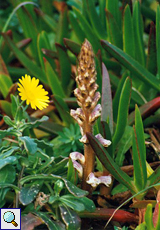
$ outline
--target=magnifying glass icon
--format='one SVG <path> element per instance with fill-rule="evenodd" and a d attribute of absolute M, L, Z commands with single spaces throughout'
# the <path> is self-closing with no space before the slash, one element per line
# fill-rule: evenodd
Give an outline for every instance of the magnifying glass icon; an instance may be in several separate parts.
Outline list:
<path fill-rule="evenodd" d="M 18 225 L 15 221 L 15 216 L 13 212 L 9 211 L 8 211 L 4 213 L 3 217 L 4 221 L 8 223 L 12 223 L 16 228 Z"/>

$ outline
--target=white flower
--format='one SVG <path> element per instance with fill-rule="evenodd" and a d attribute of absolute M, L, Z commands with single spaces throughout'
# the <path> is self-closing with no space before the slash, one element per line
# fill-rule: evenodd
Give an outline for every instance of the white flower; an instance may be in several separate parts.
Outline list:
<path fill-rule="evenodd" d="M 79 152 L 71 152 L 70 155 L 71 160 L 74 161 L 78 160 L 81 164 L 84 164 L 85 163 L 85 159 L 84 155 Z"/>
<path fill-rule="evenodd" d="M 109 184 L 110 186 L 112 180 L 111 177 L 112 176 L 102 176 L 98 178 L 94 176 L 94 173 L 90 173 L 88 177 L 88 180 L 86 182 L 92 186 L 94 188 L 96 188 L 99 184 L 103 183 L 101 184 L 105 184 L 105 186 L 109 187 Z"/>
<path fill-rule="evenodd" d="M 80 164 L 76 161 L 72 161 L 73 165 L 73 166 L 77 171 L 80 178 L 82 178 L 83 172 L 83 168 L 81 164 Z"/>
<path fill-rule="evenodd" d="M 101 134 L 98 134 L 95 136 L 104 147 L 109 147 L 107 146 L 111 145 L 111 141 L 103 138 Z"/>
<path fill-rule="evenodd" d="M 89 143 L 88 142 L 88 140 L 86 134 L 84 134 L 80 140 L 79 138 L 79 141 L 85 144 Z"/>
<path fill-rule="evenodd" d="M 96 105 L 96 106 L 93 110 L 90 116 L 89 117 L 89 122 L 93 124 L 101 114 L 101 112 L 102 108 L 100 104 Z"/>

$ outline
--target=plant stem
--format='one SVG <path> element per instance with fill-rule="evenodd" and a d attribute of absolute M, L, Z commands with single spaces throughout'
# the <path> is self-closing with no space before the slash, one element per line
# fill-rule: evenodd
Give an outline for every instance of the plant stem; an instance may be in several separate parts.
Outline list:
<path fill-rule="evenodd" d="M 22 168 L 19 175 L 18 180 L 18 186 L 21 190 L 22 187 L 20 183 L 20 181 L 22 177 L 24 172 L 25 166 L 22 166 Z M 16 192 L 16 199 L 15 204 L 15 208 L 18 208 L 19 206 L 19 192 Z"/>
<path fill-rule="evenodd" d="M 88 184 L 86 182 L 88 175 L 92 172 L 94 172 L 95 155 L 95 154 L 92 148 L 89 144 L 85 144 L 84 147 L 85 165 L 84 163 L 83 176 L 82 185 L 82 189 L 89 191 L 90 194 L 92 191 L 92 187 Z"/>

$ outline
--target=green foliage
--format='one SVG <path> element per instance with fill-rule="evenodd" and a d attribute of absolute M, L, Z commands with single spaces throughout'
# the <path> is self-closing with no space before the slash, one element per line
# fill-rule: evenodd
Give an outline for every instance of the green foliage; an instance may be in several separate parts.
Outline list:
<path fill-rule="evenodd" d="M 80 151 L 81 152 L 83 148 L 83 144 L 78 140 L 81 138 L 80 130 L 78 124 L 73 125 L 72 123 L 69 127 L 70 128 L 65 128 L 61 131 L 63 132 L 59 132 L 57 137 L 53 139 L 52 144 L 53 142 L 54 147 L 53 148 L 54 152 L 54 156 L 59 156 L 59 155 L 63 156 L 67 156 L 72 152 L 76 151 Z"/>
<path fill-rule="evenodd" d="M 153 221 L 152 206 L 152 204 L 148 204 L 147 209 L 145 213 L 145 221 L 141 224 L 137 226 L 136 230 L 158 230 L 160 226 L 160 220 L 159 216 L 160 204 L 159 207 L 158 213 L 154 214 L 157 215 L 158 215 L 157 220 L 156 226 L 154 228 Z"/>
<path fill-rule="evenodd" d="M 122 230 L 128 230 L 128 227 L 123 226 L 121 229 Z M 119 230 L 119 228 L 115 226 L 114 225 L 114 230 Z"/>
<path fill-rule="evenodd" d="M 76 229 L 80 227 L 81 221 L 76 212 L 81 212 L 87 210 L 94 211 L 95 207 L 93 201 L 85 197 L 89 193 L 82 190 L 68 180 L 59 175 L 67 172 L 67 166 L 68 158 L 53 157 L 53 145 L 42 140 L 39 140 L 31 136 L 29 130 L 36 128 L 43 122 L 49 119 L 45 116 L 38 120 L 32 122 L 29 117 L 26 111 L 26 107 L 24 108 L 18 97 L 12 96 L 12 114 L 14 117 L 13 121 L 9 116 L 4 116 L 4 120 L 8 127 L 9 128 L 0 131 L 0 137 L 2 142 L 2 146 L 0 149 L 0 176 L 1 180 L 0 187 L 0 207 L 4 207 L 8 202 L 8 192 L 10 191 L 12 195 L 12 203 L 15 195 L 17 201 L 15 207 L 18 207 L 19 202 L 24 206 L 29 207 L 31 203 L 35 202 L 35 209 L 30 210 L 42 219 L 45 220 L 50 229 L 57 229 L 57 227 L 66 225 L 68 229 Z M 76 150 L 78 145 L 75 138 L 80 138 L 80 132 L 77 126 L 70 125 L 70 129 L 65 128 L 64 133 L 60 133 L 61 137 L 60 140 L 65 148 L 65 144 L 72 145 L 70 149 Z M 58 211 L 62 217 L 64 214 L 66 209 L 68 213 L 62 221 L 58 214 L 56 217 L 56 221 L 51 221 L 47 215 L 40 210 L 45 203 L 48 203 L 51 207 L 53 213 Z M 44 194 L 42 201 L 37 201 L 38 194 Z M 74 225 L 70 223 L 74 215 L 75 219 Z M 14 137 L 13 141 L 10 141 L 9 137 Z M 7 146 L 3 139 L 7 139 Z M 50 152 L 50 156 L 47 154 L 47 150 Z"/>

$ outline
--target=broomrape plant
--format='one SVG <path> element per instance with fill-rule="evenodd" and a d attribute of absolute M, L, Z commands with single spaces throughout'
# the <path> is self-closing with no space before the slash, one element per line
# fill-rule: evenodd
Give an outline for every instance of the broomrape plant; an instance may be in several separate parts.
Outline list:
<path fill-rule="evenodd" d="M 92 133 L 94 123 L 98 118 L 101 114 L 101 105 L 97 104 L 100 98 L 100 94 L 97 90 L 98 86 L 96 83 L 96 71 L 95 66 L 94 55 L 91 44 L 86 39 L 82 45 L 78 60 L 79 60 L 79 65 L 78 65 L 76 81 L 78 86 L 74 91 L 74 93 L 77 99 L 77 102 L 80 107 L 75 110 L 71 110 L 70 115 L 76 120 L 80 127 L 82 138 L 79 140 L 84 143 L 84 156 L 85 160 L 83 166 L 83 173 L 82 188 L 86 190 L 92 189 L 86 184 L 93 183 L 89 180 L 87 183 L 87 178 L 90 177 L 90 173 L 94 172 L 95 158 L 95 153 L 88 141 L 86 134 L 88 133 Z M 110 140 L 106 143 L 102 143 L 106 146 L 110 145 Z M 108 180 L 108 184 L 110 184 L 112 180 Z M 103 141 L 102 137 L 99 139 Z"/>

